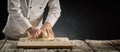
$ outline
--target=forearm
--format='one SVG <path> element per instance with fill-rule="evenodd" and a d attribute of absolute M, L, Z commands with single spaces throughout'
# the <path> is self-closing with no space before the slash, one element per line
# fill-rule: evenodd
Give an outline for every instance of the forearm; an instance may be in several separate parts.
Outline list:
<path fill-rule="evenodd" d="M 27 17 L 24 17 L 22 12 L 21 11 L 20 4 L 21 6 L 20 1 L 21 0 L 8 0 L 8 12 L 10 17 L 10 21 L 14 24 L 15 27 L 13 28 L 17 29 L 17 31 L 21 32 L 19 33 L 24 33 L 26 30 L 32 26 L 28 20 L 28 19 L 25 18 Z"/>
<path fill-rule="evenodd" d="M 53 27 L 56 22 L 60 16 L 61 11 L 60 4 L 59 0 L 49 0 L 48 6 L 49 8 L 48 16 L 47 17 L 46 22 L 50 22 L 52 27 Z"/>

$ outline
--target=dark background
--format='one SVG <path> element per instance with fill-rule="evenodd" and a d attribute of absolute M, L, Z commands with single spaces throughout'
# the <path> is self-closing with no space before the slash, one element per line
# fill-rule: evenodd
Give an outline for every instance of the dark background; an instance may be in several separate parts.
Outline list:
<path fill-rule="evenodd" d="M 55 32 L 55 36 L 59 36 L 62 37 L 60 36 L 69 37 L 71 39 L 101 39 L 99 40 L 104 39 L 120 39 L 120 32 L 119 34 L 120 30 L 119 31 L 120 27 L 120 18 L 119 20 L 120 14 L 120 8 L 119 4 L 120 2 L 113 0 L 115 1 L 111 0 L 76 0 L 72 1 L 68 0 L 60 0 L 62 12 L 61 11 L 61 16 L 56 24 L 53 28 L 54 32 Z M 8 14 L 7 11 L 7 0 L 0 0 L 0 31 L 2 31 L 2 30 L 4 27 L 5 26 Z M 0 39 L 4 38 L 4 36 L 1 32 L 0 34 Z"/>

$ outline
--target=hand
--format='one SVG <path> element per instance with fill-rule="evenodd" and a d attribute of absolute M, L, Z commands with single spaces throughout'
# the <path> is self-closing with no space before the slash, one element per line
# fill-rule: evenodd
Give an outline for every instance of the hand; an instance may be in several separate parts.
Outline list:
<path fill-rule="evenodd" d="M 42 36 L 43 37 L 54 37 L 54 32 L 53 32 L 51 24 L 48 22 L 44 22 L 46 23 L 42 26 L 40 30 L 41 30 Z"/>
<path fill-rule="evenodd" d="M 28 32 L 28 38 L 35 39 L 41 36 L 41 31 L 40 30 L 35 28 L 36 27 L 31 27 L 27 30 Z"/>

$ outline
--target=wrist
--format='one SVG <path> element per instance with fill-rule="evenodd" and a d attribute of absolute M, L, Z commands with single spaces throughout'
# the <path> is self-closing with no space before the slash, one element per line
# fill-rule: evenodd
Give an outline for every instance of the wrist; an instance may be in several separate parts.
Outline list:
<path fill-rule="evenodd" d="M 44 26 L 45 25 L 46 26 L 52 27 L 50 22 L 45 22 Z"/>
<path fill-rule="evenodd" d="M 27 31 L 32 31 L 33 27 L 33 26 L 29 28 L 28 27 Z"/>

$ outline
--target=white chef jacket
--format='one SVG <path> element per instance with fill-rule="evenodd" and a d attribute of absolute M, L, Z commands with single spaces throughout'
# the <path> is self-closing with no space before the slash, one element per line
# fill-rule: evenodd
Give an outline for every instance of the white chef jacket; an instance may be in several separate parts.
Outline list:
<path fill-rule="evenodd" d="M 41 28 L 42 24 L 42 17 L 44 10 L 48 3 L 49 11 L 45 22 L 50 22 L 52 26 L 52 28 L 60 16 L 61 9 L 60 6 L 59 0 L 28 0 L 30 1 L 26 0 L 8 0 L 8 12 L 9 14 L 7 22 L 5 28 L 3 29 L 3 33 L 8 36 L 15 39 L 19 39 L 20 37 L 25 35 L 26 34 L 26 30 L 32 26 L 34 26 L 39 29 Z"/>

